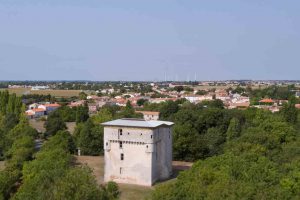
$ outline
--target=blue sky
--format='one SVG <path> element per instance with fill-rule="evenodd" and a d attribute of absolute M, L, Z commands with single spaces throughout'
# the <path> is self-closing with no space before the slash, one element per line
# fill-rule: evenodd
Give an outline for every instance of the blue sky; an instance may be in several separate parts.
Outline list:
<path fill-rule="evenodd" d="M 165 73 L 169 74 L 166 79 L 193 80 L 196 74 L 197 80 L 254 79 L 300 79 L 300 1 L 296 0 L 158 0 L 28 0 L 0 0 L 0 80 L 76 80 L 164 80 Z"/>

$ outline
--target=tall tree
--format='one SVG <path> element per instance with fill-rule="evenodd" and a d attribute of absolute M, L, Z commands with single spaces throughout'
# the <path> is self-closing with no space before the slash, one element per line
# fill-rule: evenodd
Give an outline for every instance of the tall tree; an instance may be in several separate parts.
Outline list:
<path fill-rule="evenodd" d="M 47 136 L 55 135 L 58 131 L 67 129 L 65 122 L 63 121 L 61 117 L 57 112 L 54 112 L 49 115 L 47 120 L 45 124 L 46 131 L 45 134 Z"/>
<path fill-rule="evenodd" d="M 226 138 L 228 141 L 233 139 L 239 137 L 241 129 L 239 122 L 240 121 L 236 118 L 232 118 L 230 121 L 230 123 L 227 130 L 226 134 Z"/>

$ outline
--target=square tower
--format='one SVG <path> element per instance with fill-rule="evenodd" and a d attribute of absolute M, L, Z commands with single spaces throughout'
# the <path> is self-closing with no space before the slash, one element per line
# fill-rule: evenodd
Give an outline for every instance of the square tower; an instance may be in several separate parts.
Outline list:
<path fill-rule="evenodd" d="M 172 173 L 172 129 L 173 123 L 165 121 L 146 121 L 142 119 L 117 119 L 119 120 L 110 121 L 102 124 L 104 127 L 104 157 L 105 162 L 104 175 L 104 181 L 114 181 L 118 183 L 124 183 L 150 186 L 157 181 L 169 178 Z"/>

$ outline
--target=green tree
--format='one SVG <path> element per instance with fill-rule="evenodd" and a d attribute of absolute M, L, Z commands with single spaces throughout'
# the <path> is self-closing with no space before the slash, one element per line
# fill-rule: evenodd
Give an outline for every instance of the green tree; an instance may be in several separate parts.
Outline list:
<path fill-rule="evenodd" d="M 138 98 L 137 103 L 138 106 L 142 106 L 149 100 L 145 99 L 139 99 Z"/>
<path fill-rule="evenodd" d="M 84 122 L 87 121 L 88 117 L 89 119 L 89 111 L 87 103 L 85 103 L 84 106 L 78 106 L 76 112 L 76 123 Z"/>
<path fill-rule="evenodd" d="M 54 194 L 54 199 L 75 200 L 81 200 L 85 199 L 89 200 L 98 199 L 105 200 L 103 199 L 108 199 L 107 195 L 102 188 L 98 187 L 95 179 L 92 175 L 92 172 L 89 168 L 85 167 L 77 167 L 67 171 L 67 172 L 61 180 L 59 180 L 55 187 Z"/>
<path fill-rule="evenodd" d="M 291 123 L 294 124 L 297 122 L 298 112 L 297 108 L 296 108 L 294 103 L 290 102 L 291 103 L 284 104 L 281 110 L 280 109 L 280 113 L 286 121 Z"/>
<path fill-rule="evenodd" d="M 97 114 L 91 117 L 92 120 L 94 124 L 98 124 L 109 121 L 113 119 L 113 115 L 109 109 L 107 108 L 102 108 Z"/>
<path fill-rule="evenodd" d="M 86 100 L 87 96 L 88 95 L 84 92 L 80 92 L 79 95 L 79 99 L 82 100 Z"/>
<path fill-rule="evenodd" d="M 65 122 L 63 121 L 61 117 L 57 112 L 54 112 L 49 115 L 47 120 L 45 124 L 46 131 L 45 134 L 47 136 L 55 135 L 59 130 L 63 130 L 67 129 Z"/>
<path fill-rule="evenodd" d="M 230 121 L 230 123 L 227 130 L 226 134 L 226 138 L 227 140 L 231 140 L 235 138 L 239 137 L 241 130 L 240 124 L 238 119 L 236 118 L 232 118 Z"/>
<path fill-rule="evenodd" d="M 117 199 L 120 193 L 119 188 L 117 184 L 118 183 L 112 182 L 114 181 L 109 181 L 106 186 L 106 190 L 108 193 L 109 199 Z"/>
<path fill-rule="evenodd" d="M 78 148 L 81 150 L 82 154 L 87 155 L 98 155 L 102 153 L 103 151 L 103 127 L 98 126 L 100 125 L 95 125 L 91 119 L 90 119 L 81 125 L 82 124 L 78 124 L 78 126 L 75 132 L 75 137 Z"/>

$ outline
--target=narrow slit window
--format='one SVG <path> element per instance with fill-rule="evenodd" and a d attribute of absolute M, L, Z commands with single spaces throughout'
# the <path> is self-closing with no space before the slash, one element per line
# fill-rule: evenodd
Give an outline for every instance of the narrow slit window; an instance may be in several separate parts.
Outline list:
<path fill-rule="evenodd" d="M 122 129 L 119 129 L 119 134 L 122 135 Z"/>
<path fill-rule="evenodd" d="M 120 158 L 122 160 L 124 160 L 124 154 L 122 152 Z"/>
<path fill-rule="evenodd" d="M 123 144 L 121 140 L 119 143 L 119 148 L 123 148 Z"/>

